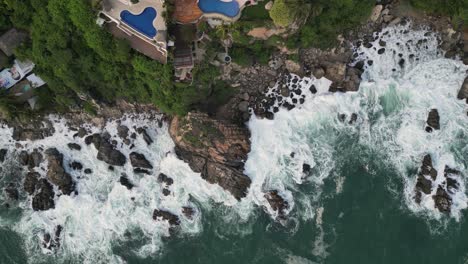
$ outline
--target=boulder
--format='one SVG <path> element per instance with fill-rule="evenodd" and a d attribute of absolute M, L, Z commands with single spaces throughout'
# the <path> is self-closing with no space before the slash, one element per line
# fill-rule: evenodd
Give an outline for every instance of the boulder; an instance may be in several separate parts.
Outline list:
<path fill-rule="evenodd" d="M 277 212 L 279 218 L 283 218 L 286 216 L 286 212 L 289 207 L 289 205 L 287 201 L 282 197 L 279 194 L 277 190 L 274 190 L 267 192 L 264 196 L 267 200 L 272 210 Z"/>
<path fill-rule="evenodd" d="M 36 187 L 37 191 L 38 190 L 37 194 L 33 197 L 32 203 L 32 207 L 34 211 L 44 211 L 49 209 L 54 208 L 54 196 L 55 194 L 52 185 L 45 179 L 40 179 Z"/>
<path fill-rule="evenodd" d="M 81 150 L 81 146 L 79 144 L 75 143 L 68 143 L 67 145 L 69 149 L 74 150 L 80 151 Z"/>
<path fill-rule="evenodd" d="M 46 175 L 50 182 L 57 186 L 62 193 L 67 195 L 71 194 L 74 189 L 74 184 L 71 176 L 67 173 L 63 167 L 63 156 L 58 150 L 54 148 L 49 148 L 51 149 L 47 149 L 45 153 L 48 161 L 48 169 Z"/>
<path fill-rule="evenodd" d="M 119 125 L 117 128 L 117 132 L 118 136 L 122 139 L 126 139 L 128 137 L 129 133 L 129 129 L 128 127 L 123 125 Z"/>
<path fill-rule="evenodd" d="M 20 165 L 25 166 L 27 166 L 29 162 L 29 156 L 28 152 L 23 150 L 23 151 L 20 152 L 18 157 Z"/>
<path fill-rule="evenodd" d="M 140 128 L 137 129 L 137 132 L 142 135 L 144 140 L 147 144 L 147 145 L 151 145 L 153 142 L 152 138 L 149 136 L 146 130 L 146 129 L 140 127 Z"/>
<path fill-rule="evenodd" d="M 83 165 L 80 162 L 74 161 L 70 164 L 70 168 L 72 168 L 74 170 L 81 170 L 83 169 Z"/>
<path fill-rule="evenodd" d="M 467 104 L 468 102 L 468 77 L 466 77 L 459 92 L 457 96 L 458 99 L 462 100 L 466 100 Z M 464 45 L 468 45 L 468 44 L 466 44 Z"/>
<path fill-rule="evenodd" d="M 370 17 L 369 20 L 373 22 L 376 22 L 380 16 L 381 12 L 382 12 L 383 6 L 381 5 L 376 5 L 373 9 Z"/>
<path fill-rule="evenodd" d="M 37 184 L 38 184 L 40 176 L 40 174 L 36 172 L 29 172 L 28 174 L 27 172 L 25 179 L 23 183 L 23 189 L 30 195 L 31 195 L 35 192 Z"/>
<path fill-rule="evenodd" d="M 427 125 L 428 125 L 425 130 L 430 133 L 431 131 L 432 133 L 433 129 L 438 130 L 440 129 L 440 117 L 437 109 L 431 109 L 431 110 L 428 115 L 427 121 Z"/>
<path fill-rule="evenodd" d="M 60 246 L 60 236 L 63 229 L 64 228 L 60 225 L 57 225 L 55 228 L 54 236 L 52 239 L 52 237 L 49 233 L 45 233 L 43 237 L 43 244 L 42 242 L 43 248 L 50 250 L 57 250 Z"/>
<path fill-rule="evenodd" d="M 175 226 L 180 225 L 180 222 L 179 217 L 169 212 L 168 211 L 155 209 L 153 213 L 153 219 L 157 221 L 168 221 L 171 226 Z"/>
<path fill-rule="evenodd" d="M 173 179 L 162 173 L 161 172 L 158 176 L 158 182 L 163 183 L 164 183 L 168 186 L 172 185 L 174 181 L 173 180 Z"/>
<path fill-rule="evenodd" d="M 43 160 L 43 155 L 36 149 L 29 155 L 28 162 L 28 166 L 30 169 L 34 168 L 39 167 Z"/>
<path fill-rule="evenodd" d="M 127 176 L 128 175 L 123 174 L 122 175 L 119 180 L 120 184 L 124 186 L 129 190 L 131 190 L 134 186 L 135 185 L 131 183 Z"/>
<path fill-rule="evenodd" d="M 92 170 L 88 168 L 84 170 L 84 173 L 87 174 L 91 174 L 92 172 Z"/>
<path fill-rule="evenodd" d="M 9 184 L 8 186 L 3 189 L 5 190 L 3 190 L 6 197 L 11 200 L 15 200 L 15 201 L 19 199 L 19 193 L 18 191 L 13 184 Z"/>
<path fill-rule="evenodd" d="M 85 141 L 88 145 L 92 143 L 98 151 L 97 159 L 105 162 L 110 165 L 117 166 L 123 166 L 126 162 L 126 157 L 119 151 L 115 149 L 113 145 L 109 141 L 109 137 L 105 134 L 93 134 L 93 135 L 86 137 Z"/>
<path fill-rule="evenodd" d="M 450 213 L 452 201 L 451 197 L 448 194 L 445 189 L 441 186 L 439 186 L 435 195 L 432 197 L 434 201 L 435 205 L 435 206 L 440 212 L 447 213 L 447 214 Z"/>
<path fill-rule="evenodd" d="M 185 216 L 187 218 L 191 220 L 192 220 L 194 215 L 195 215 L 195 209 L 191 207 L 184 206 L 183 208 L 182 206 L 182 212 Z"/>
<path fill-rule="evenodd" d="M 7 155 L 8 151 L 7 149 L 0 149 L 0 162 L 4 162 Z"/>
<path fill-rule="evenodd" d="M 130 156 L 130 160 L 133 167 L 135 168 L 139 168 L 152 169 L 153 167 L 143 154 L 137 153 L 138 152 L 133 152 L 128 156 Z"/>

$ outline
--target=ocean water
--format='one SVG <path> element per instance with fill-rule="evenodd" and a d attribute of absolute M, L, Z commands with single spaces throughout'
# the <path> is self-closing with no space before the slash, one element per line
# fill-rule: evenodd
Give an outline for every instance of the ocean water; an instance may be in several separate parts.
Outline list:
<path fill-rule="evenodd" d="M 367 60 L 359 92 L 342 94 L 327 93 L 330 81 L 309 76 L 301 80 L 303 92 L 307 96 L 304 104 L 290 111 L 281 108 L 273 120 L 262 120 L 253 116 L 248 124 L 251 131 L 252 150 L 246 163 L 245 172 L 252 180 L 252 185 L 246 198 L 238 202 L 220 187 L 206 183 L 173 153 L 174 145 L 167 132 L 167 123 L 161 129 L 154 118 L 142 116 L 128 116 L 109 122 L 104 129 L 88 126 L 94 132 L 105 130 L 115 137 L 117 122 L 131 127 L 144 125 L 155 142 L 149 146 L 138 136 L 135 142 L 135 149 L 146 156 L 155 166 L 151 175 L 134 175 L 130 164 L 109 173 L 106 164 L 95 159 L 97 151 L 91 146 L 85 146 L 82 139 L 76 139 L 61 118 L 50 116 L 57 131 L 54 136 L 37 142 L 23 142 L 26 149 L 57 147 L 64 155 L 66 164 L 76 159 L 95 172 L 88 176 L 69 170 L 77 185 L 78 195 L 57 197 L 55 209 L 44 212 L 32 212 L 27 196 L 7 209 L 3 204 L 0 210 L 0 263 L 275 263 L 298 264 L 323 263 L 468 263 L 468 236 L 466 182 L 468 174 L 468 106 L 455 98 L 468 70 L 459 60 L 447 60 L 438 48 L 437 35 L 424 29 L 414 30 L 407 25 L 388 28 L 376 34 L 375 48 L 356 47 L 357 60 Z M 460 187 L 453 195 L 451 213 L 444 214 L 435 209 L 431 195 L 423 196 L 421 204 L 414 203 L 413 198 L 418 169 L 425 154 L 431 154 L 435 168 L 439 171 L 436 183 L 443 181 L 443 169 L 446 165 L 461 172 Z M 264 191 L 276 190 L 289 202 L 288 217 L 280 221 L 264 197 Z M 63 225 L 60 247 L 55 253 L 41 248 L 41 237 L 46 232 L 52 233 L 57 224 Z M 171 233 L 167 223 L 154 221 L 151 214 L 155 208 L 167 210 L 179 216 L 182 226 Z M 439 110 L 441 128 L 431 133 L 424 132 L 427 115 L 433 107 Z M 9 173 L 15 169 L 14 157 L 3 163 L 0 185 L 4 186 L 10 182 L 20 183 L 20 179 L 12 178 Z M 162 196 L 162 185 L 156 181 L 160 171 L 175 179 L 169 196 Z M 11 129 L 2 127 L 0 144 L 14 152 L 14 143 L 10 141 Z M 137 187 L 129 191 L 119 184 L 118 180 L 123 171 Z M 185 205 L 196 209 L 192 221 L 180 212 Z M 83 145 L 81 152 L 67 150 L 69 141 Z M 127 155 L 131 150 L 116 137 L 119 149 Z M 379 40 L 385 41 L 385 52 L 378 55 Z M 311 172 L 303 173 L 303 164 L 310 164 Z M 309 92 L 311 84 L 318 88 L 316 95 Z M 357 115 L 356 123 L 349 122 L 353 113 Z"/>

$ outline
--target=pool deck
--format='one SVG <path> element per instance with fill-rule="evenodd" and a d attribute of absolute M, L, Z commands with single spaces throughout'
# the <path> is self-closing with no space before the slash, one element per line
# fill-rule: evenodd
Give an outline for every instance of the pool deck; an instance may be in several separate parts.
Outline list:
<path fill-rule="evenodd" d="M 121 11 L 127 10 L 131 13 L 136 15 L 142 13 L 144 9 L 148 7 L 152 7 L 156 10 L 157 14 L 156 18 L 153 22 L 153 27 L 157 30 L 158 34 L 155 36 L 154 40 L 158 42 L 166 42 L 166 37 L 165 33 L 167 29 L 165 20 L 162 15 L 164 13 L 165 9 L 163 5 L 163 1 L 159 0 L 141 0 L 136 4 L 126 4 L 127 1 L 123 0 L 104 0 L 103 3 L 104 9 L 102 12 L 111 18 L 118 23 L 123 23 L 120 18 Z M 142 36 L 146 37 L 145 35 L 141 34 Z"/>

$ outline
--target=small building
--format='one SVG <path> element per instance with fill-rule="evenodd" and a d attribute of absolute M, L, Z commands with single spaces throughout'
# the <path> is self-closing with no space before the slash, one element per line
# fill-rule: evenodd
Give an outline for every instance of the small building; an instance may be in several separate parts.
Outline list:
<path fill-rule="evenodd" d="M 175 42 L 173 56 L 174 54 L 174 62 L 175 76 L 178 81 L 192 81 L 192 76 L 191 72 L 194 67 L 194 41 L 196 41 L 197 30 L 197 26 L 194 24 L 189 24 L 183 25 L 179 24 L 175 26 L 174 31 Z"/>
<path fill-rule="evenodd" d="M 9 57 L 13 55 L 14 54 L 14 50 L 25 41 L 27 40 L 28 36 L 27 32 L 20 31 L 14 28 L 12 28 L 5 33 L 1 36 L 0 37 L 0 49 L 5 55 Z"/>

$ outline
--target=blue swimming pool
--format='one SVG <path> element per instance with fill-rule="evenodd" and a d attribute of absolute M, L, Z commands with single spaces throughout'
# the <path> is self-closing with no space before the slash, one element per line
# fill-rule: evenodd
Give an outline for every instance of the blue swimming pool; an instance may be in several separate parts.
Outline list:
<path fill-rule="evenodd" d="M 220 0 L 199 0 L 198 7 L 205 13 L 218 13 L 224 15 L 228 17 L 235 17 L 239 14 L 240 10 L 240 8 L 238 2 L 234 0 L 230 2 L 224 2 Z"/>
<path fill-rule="evenodd" d="M 157 32 L 153 25 L 153 22 L 156 17 L 157 13 L 155 9 L 151 7 L 146 7 L 141 14 L 135 15 L 130 12 L 126 10 L 122 11 L 120 15 L 122 21 L 137 31 L 141 33 L 150 38 L 154 38 L 156 36 Z"/>

